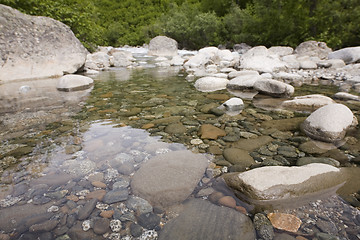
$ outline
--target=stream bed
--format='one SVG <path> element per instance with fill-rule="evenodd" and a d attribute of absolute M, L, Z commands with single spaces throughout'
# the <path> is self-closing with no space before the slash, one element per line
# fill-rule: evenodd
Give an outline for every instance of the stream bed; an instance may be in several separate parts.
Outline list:
<path fill-rule="evenodd" d="M 113 68 L 91 77 L 96 81 L 92 89 L 74 92 L 58 92 L 53 79 L 30 81 L 0 85 L 0 192 L 0 239 L 201 239 L 254 239 L 254 225 L 259 239 L 360 239 L 360 170 L 360 133 L 358 127 L 347 134 L 346 141 L 337 147 L 320 148 L 300 130 L 299 123 L 310 114 L 285 110 L 270 106 L 276 100 L 259 94 L 253 101 L 244 99 L 245 106 L 241 113 L 233 116 L 215 109 L 234 95 L 226 90 L 209 93 L 196 91 L 193 82 L 185 81 L 186 73 L 180 68 L 174 67 L 160 68 L 148 63 L 131 69 Z M 259 148 L 249 147 L 248 153 L 257 163 L 250 168 L 266 166 L 295 166 L 299 157 L 330 157 L 336 160 L 335 166 L 344 168 L 345 184 L 336 189 L 306 198 L 282 202 L 258 202 L 239 198 L 223 181 L 220 176 L 229 172 L 243 172 L 249 167 L 232 163 L 222 155 L 225 149 L 250 144 Z M 165 179 L 174 179 L 174 193 L 165 200 L 171 204 L 149 197 L 152 201 L 138 197 L 142 184 L 132 182 L 142 165 L 154 158 L 179 158 L 187 156 L 200 156 L 205 163 L 202 173 L 190 192 L 178 184 L 177 173 L 163 166 L 157 166 L 149 178 L 166 175 Z M 264 215 L 273 211 L 295 215 L 303 222 L 296 233 L 275 229 L 266 222 L 260 222 L 258 214 Z M 299 95 L 319 93 L 331 96 L 337 91 L 337 86 L 298 86 L 294 92 Z M 224 134 L 206 138 L 201 137 L 200 128 L 204 125 L 212 125 L 222 130 Z M 342 102 L 350 107 L 355 116 L 359 117 L 360 104 L 356 102 Z M 198 163 L 184 165 L 191 177 Z M 161 191 L 162 183 L 156 183 L 160 186 L 153 191 Z M 185 201 L 179 200 L 177 195 L 184 195 Z M 262 142 L 265 136 L 271 140 Z M 244 220 L 241 216 L 249 216 Z"/>

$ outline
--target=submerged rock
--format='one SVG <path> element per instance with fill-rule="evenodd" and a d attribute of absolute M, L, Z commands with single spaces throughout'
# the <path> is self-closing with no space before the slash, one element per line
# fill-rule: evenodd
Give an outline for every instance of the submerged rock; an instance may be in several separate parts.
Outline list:
<path fill-rule="evenodd" d="M 169 206 L 184 201 L 192 192 L 202 177 L 208 164 L 208 160 L 202 155 L 193 153 L 189 151 L 173 151 L 153 157 L 141 166 L 141 167 L 134 175 L 131 183 L 131 187 L 135 195 L 137 195 L 147 200 L 154 206 Z"/>
<path fill-rule="evenodd" d="M 341 171 L 335 167 L 326 164 L 314 163 L 299 167 L 293 167 L 273 166 L 257 168 L 249 171 L 238 174 L 232 174 L 224 176 L 226 183 L 232 188 L 244 194 L 252 199 L 265 200 L 275 200 L 284 199 L 302 196 L 306 194 L 315 192 L 335 186 L 341 183 L 341 181 L 338 177 Z"/>
<path fill-rule="evenodd" d="M 334 142 L 340 140 L 345 137 L 346 130 L 352 126 L 357 125 L 357 120 L 354 116 L 351 110 L 346 106 L 342 104 L 330 104 L 320 108 L 314 112 L 306 119 L 302 125 L 303 131 L 310 137 L 314 139 L 327 142 Z"/>
<path fill-rule="evenodd" d="M 160 233 L 159 240 L 169 240 L 167 239 L 178 240 L 204 239 L 211 240 L 225 239 L 238 240 L 255 240 L 255 232 L 254 227 L 249 217 L 240 213 L 233 209 L 225 207 L 220 207 L 203 200 L 194 199 L 186 203 L 184 211 L 176 218 L 167 223 Z"/>
<path fill-rule="evenodd" d="M 87 51 L 73 33 L 68 26 L 51 18 L 26 15 L 10 7 L 0 4 L 0 66 L 0 81 L 9 81 L 21 79 L 41 78 L 61 76 L 67 73 L 74 73 L 84 65 L 87 53 Z"/>

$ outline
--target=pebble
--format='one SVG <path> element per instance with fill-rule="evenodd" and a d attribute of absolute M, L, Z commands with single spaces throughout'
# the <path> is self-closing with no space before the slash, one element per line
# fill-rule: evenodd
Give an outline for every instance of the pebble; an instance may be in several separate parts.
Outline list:
<path fill-rule="evenodd" d="M 267 240 L 271 240 L 274 238 L 275 234 L 274 235 L 274 230 L 271 223 L 267 217 L 263 214 L 262 213 L 259 213 L 255 214 L 253 221 L 255 228 L 258 234 L 262 239 Z"/>
<path fill-rule="evenodd" d="M 102 211 L 100 214 L 101 217 L 109 219 L 113 216 L 114 212 L 114 210 L 110 210 L 106 211 Z"/>
<path fill-rule="evenodd" d="M 295 216 L 290 214 L 280 213 L 269 213 L 267 216 L 274 227 L 278 229 L 283 230 L 290 232 L 296 233 L 300 227 L 302 222 L 299 218 Z"/>
<path fill-rule="evenodd" d="M 198 145 L 203 144 L 203 141 L 200 139 L 192 139 L 190 142 L 190 144 L 194 145 Z"/>
<path fill-rule="evenodd" d="M 82 228 L 84 232 L 85 230 L 85 232 L 91 229 L 91 221 L 90 220 L 86 220 L 82 222 Z"/>
<path fill-rule="evenodd" d="M 106 184 L 102 182 L 98 181 L 94 181 L 90 183 L 95 187 L 99 188 L 106 189 Z"/>
<path fill-rule="evenodd" d="M 92 192 L 91 192 L 86 195 L 86 199 L 96 199 L 100 201 L 102 201 L 105 195 L 106 195 L 106 191 L 104 190 L 96 190 Z"/>
<path fill-rule="evenodd" d="M 219 203 L 220 205 L 232 208 L 235 208 L 236 206 L 236 202 L 234 198 L 230 196 L 223 196 L 225 197 L 221 197 L 218 201 L 218 205 Z"/>
<path fill-rule="evenodd" d="M 59 207 L 57 206 L 52 206 L 46 210 L 48 211 L 46 212 L 58 212 L 59 211 Z"/>
<path fill-rule="evenodd" d="M 109 224 L 110 226 L 110 220 L 106 218 L 99 218 L 94 221 L 93 227 L 93 231 L 97 234 L 101 235 L 109 231 L 110 231 Z"/>
<path fill-rule="evenodd" d="M 138 224 L 147 229 L 153 229 L 160 224 L 160 222 L 161 218 L 157 215 L 153 213 L 144 213 L 137 217 Z"/>
<path fill-rule="evenodd" d="M 120 232 L 121 228 L 122 228 L 122 224 L 120 220 L 116 219 L 112 219 L 114 220 L 111 220 L 109 225 L 110 225 L 111 230 L 114 232 Z"/>
<path fill-rule="evenodd" d="M 140 237 L 142 235 L 143 229 L 141 226 L 135 223 L 132 223 L 130 226 L 130 232 L 133 237 Z"/>

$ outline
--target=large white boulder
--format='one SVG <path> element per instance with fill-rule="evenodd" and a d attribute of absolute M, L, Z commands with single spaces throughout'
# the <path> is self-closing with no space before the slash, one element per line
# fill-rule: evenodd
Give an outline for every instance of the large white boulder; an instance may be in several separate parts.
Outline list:
<path fill-rule="evenodd" d="M 328 58 L 331 59 L 342 59 L 346 64 L 358 62 L 360 61 L 360 46 L 358 47 L 351 47 L 345 48 L 329 53 Z"/>
<path fill-rule="evenodd" d="M 290 85 L 276 80 L 270 79 L 259 79 L 261 80 L 257 80 L 254 84 L 254 89 L 264 94 L 276 97 L 288 97 L 294 94 L 294 87 Z"/>
<path fill-rule="evenodd" d="M 299 167 L 270 166 L 253 169 L 245 172 L 227 175 L 224 178 L 226 182 L 230 187 L 252 199 L 261 200 L 274 200 L 287 199 L 301 196 L 323 190 L 337 185 L 341 183 L 341 179 L 337 178 L 340 176 L 340 170 L 337 168 L 327 164 L 315 163 Z"/>
<path fill-rule="evenodd" d="M 230 81 L 225 78 L 209 77 L 203 77 L 197 80 L 196 79 L 195 85 L 194 85 L 197 90 L 204 92 L 210 92 L 219 90 L 226 89 L 226 85 Z"/>
<path fill-rule="evenodd" d="M 106 69 L 110 67 L 110 57 L 107 53 L 107 52 L 106 52 L 101 51 L 90 54 L 88 54 L 86 58 L 85 68 L 99 71 Z"/>
<path fill-rule="evenodd" d="M 150 202 L 154 206 L 160 206 L 165 207 L 180 203 L 186 199 L 193 191 L 202 177 L 208 164 L 208 161 L 206 157 L 200 154 L 195 154 L 189 151 L 183 150 L 185 151 L 176 151 L 170 152 L 156 156 L 143 163 L 138 171 L 134 175 L 131 182 L 131 188 L 134 194 Z"/>
<path fill-rule="evenodd" d="M 157 36 L 150 41 L 149 46 L 148 55 L 163 56 L 176 56 L 178 53 L 178 44 L 175 40 L 165 36 Z"/>
<path fill-rule="evenodd" d="M 110 56 L 111 62 L 110 60 L 110 65 L 116 67 L 126 67 L 132 65 L 135 60 L 131 52 L 119 50 L 117 50 L 112 52 L 111 51 L 112 59 Z"/>
<path fill-rule="evenodd" d="M 270 55 L 276 55 L 280 56 L 280 57 L 289 55 L 293 54 L 294 50 L 293 48 L 285 46 L 273 46 L 268 49 Z"/>
<path fill-rule="evenodd" d="M 293 110 L 304 111 L 313 111 L 319 108 L 329 104 L 334 104 L 335 102 L 334 100 L 326 96 L 319 94 L 310 94 L 312 95 L 298 96 L 291 100 L 287 100 L 282 103 L 282 107 Z"/>
<path fill-rule="evenodd" d="M 0 4 L 0 80 L 5 82 L 15 80 L 37 78 L 54 77 L 75 72 L 84 65 L 87 53 L 87 51 L 73 33 L 68 26 L 56 20 L 46 17 L 29 16 L 7 6 Z"/>
<path fill-rule="evenodd" d="M 261 75 L 256 71 L 252 70 L 244 70 L 242 71 L 233 71 L 228 74 L 228 78 L 230 79 L 235 78 L 241 76 L 257 76 Z"/>
<path fill-rule="evenodd" d="M 227 83 L 226 87 L 229 89 L 236 90 L 240 90 L 249 89 L 253 88 L 256 81 L 263 79 L 263 77 L 259 75 L 242 75 L 244 76 L 239 76 L 232 79 Z"/>
<path fill-rule="evenodd" d="M 92 86 L 94 81 L 93 80 L 92 78 L 80 75 L 70 74 L 68 75 L 66 75 L 60 78 L 56 87 L 58 90 L 63 91 L 69 92 L 70 91 L 74 91 L 83 90 L 88 88 Z"/>
<path fill-rule="evenodd" d="M 303 131 L 310 137 L 322 141 L 329 142 L 333 142 L 343 139 L 346 133 L 346 130 L 353 126 L 357 125 L 357 120 L 354 116 L 351 110 L 346 106 L 342 104 L 330 104 L 320 108 L 315 111 L 306 119 L 302 125 Z"/>
<path fill-rule="evenodd" d="M 272 55 L 269 53 L 267 48 L 263 46 L 258 46 L 251 49 L 244 54 L 240 57 L 240 68 L 242 69 L 255 70 L 261 72 L 272 72 L 286 68 L 286 63 L 280 60 L 278 55 Z"/>

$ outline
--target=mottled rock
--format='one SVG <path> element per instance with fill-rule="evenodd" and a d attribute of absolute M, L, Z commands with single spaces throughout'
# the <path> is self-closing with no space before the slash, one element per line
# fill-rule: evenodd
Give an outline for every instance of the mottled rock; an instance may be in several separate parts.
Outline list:
<path fill-rule="evenodd" d="M 282 213 L 269 213 L 267 216 L 274 227 L 278 229 L 296 233 L 300 227 L 302 222 L 299 218 L 294 215 L 290 214 Z"/>
<path fill-rule="evenodd" d="M 207 201 L 197 199 L 193 199 L 185 204 L 185 210 L 176 218 L 167 223 L 161 231 L 159 236 L 159 240 L 169 240 L 167 239 L 178 240 L 205 239 L 221 239 L 244 240 L 255 240 L 255 231 L 250 218 L 245 215 L 240 213 L 233 209 L 216 206 Z M 228 226 L 225 229 L 224 226 Z"/>
<path fill-rule="evenodd" d="M 258 213 L 256 214 L 255 215 L 253 220 L 254 224 L 254 225 L 258 235 L 263 239 L 266 240 L 272 240 L 274 237 L 274 230 L 271 223 L 267 217 L 263 214 L 262 213 Z"/>
<path fill-rule="evenodd" d="M 137 218 L 138 224 L 145 228 L 150 230 L 153 229 L 160 224 L 160 222 L 161 218 L 157 215 L 154 213 L 150 212 L 148 213 L 144 213 L 138 216 Z"/>
<path fill-rule="evenodd" d="M 26 15 L 17 10 L 4 5 L 0 5 L 0 32 L 2 33 L 0 37 L 0 54 L 2 57 L 0 60 L 0 81 L 10 81 L 20 79 L 40 78 L 61 76 L 67 73 L 73 73 L 83 66 L 85 62 L 87 51 L 73 33 L 68 26 L 51 18 Z"/>
<path fill-rule="evenodd" d="M 173 56 L 177 55 L 178 51 L 178 44 L 175 40 L 165 36 L 158 36 L 150 40 L 149 47 L 148 55 L 165 56 Z"/>
<path fill-rule="evenodd" d="M 153 208 L 148 201 L 139 197 L 133 196 L 131 196 L 126 202 L 126 206 L 130 209 L 140 214 L 152 212 L 153 210 Z"/>

